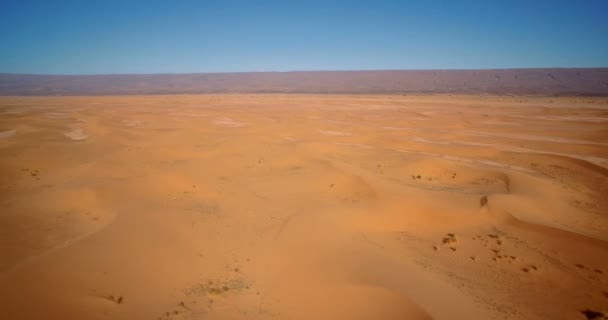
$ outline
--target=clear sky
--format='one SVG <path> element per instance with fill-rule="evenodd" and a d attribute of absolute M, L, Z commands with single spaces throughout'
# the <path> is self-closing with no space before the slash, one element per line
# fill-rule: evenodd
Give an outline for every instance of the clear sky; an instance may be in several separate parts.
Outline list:
<path fill-rule="evenodd" d="M 608 0 L 534 0 L 356 1 L 287 1 L 230 1 L 81 0 L 77 1 L 41 0 L 0 0 L 0 72 L 46 74 L 172 73 L 256 71 L 396 69 L 447 69 L 543 67 L 608 67 Z"/>

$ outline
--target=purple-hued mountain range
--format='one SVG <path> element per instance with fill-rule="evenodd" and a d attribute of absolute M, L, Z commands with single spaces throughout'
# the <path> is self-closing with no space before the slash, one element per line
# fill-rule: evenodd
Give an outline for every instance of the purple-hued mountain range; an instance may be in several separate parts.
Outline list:
<path fill-rule="evenodd" d="M 595 95 L 608 96 L 608 68 L 546 68 L 541 69 L 429 70 L 336 71 L 251 72 L 235 73 L 150 74 L 100 75 L 38 75 L 0 74 L 0 95 L 111 95 L 134 94 L 184 94 L 207 93 L 344 93 L 377 94 L 440 93 L 567 95 Z"/>

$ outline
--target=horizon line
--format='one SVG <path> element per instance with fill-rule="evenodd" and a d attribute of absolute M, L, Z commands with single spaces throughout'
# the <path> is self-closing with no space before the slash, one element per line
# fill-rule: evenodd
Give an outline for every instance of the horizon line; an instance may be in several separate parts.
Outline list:
<path fill-rule="evenodd" d="M 599 67 L 532 67 L 486 68 L 453 68 L 397 69 L 333 69 L 293 70 L 281 71 L 277 70 L 259 71 L 247 71 L 191 72 L 170 72 L 148 73 L 85 73 L 81 74 L 63 73 L 22 73 L 0 72 L 0 75 L 36 76 L 118 76 L 141 75 L 187 75 L 210 74 L 233 74 L 256 73 L 293 73 L 316 72 L 368 72 L 407 71 L 483 71 L 516 70 L 531 70 L 554 69 L 608 69 L 608 66 L 601 66 Z"/>

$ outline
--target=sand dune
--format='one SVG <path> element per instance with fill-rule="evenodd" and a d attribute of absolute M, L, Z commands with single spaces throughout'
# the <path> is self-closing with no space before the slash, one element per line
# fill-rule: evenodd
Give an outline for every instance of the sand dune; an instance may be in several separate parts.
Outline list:
<path fill-rule="evenodd" d="M 604 98 L 472 96 L 220 95 L 52 97 L 2 97 L 0 105 L 0 318 L 13 319 L 590 319 L 608 311 L 608 127 L 608 101 Z"/>

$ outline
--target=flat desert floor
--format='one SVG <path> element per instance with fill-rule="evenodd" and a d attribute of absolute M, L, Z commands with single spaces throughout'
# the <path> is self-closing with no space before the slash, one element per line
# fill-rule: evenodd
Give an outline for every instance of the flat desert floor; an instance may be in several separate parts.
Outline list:
<path fill-rule="evenodd" d="M 600 319 L 608 310 L 608 98 L 454 96 L 231 95 L 85 97 L 0 97 L 0 319 L 552 319 Z"/>

